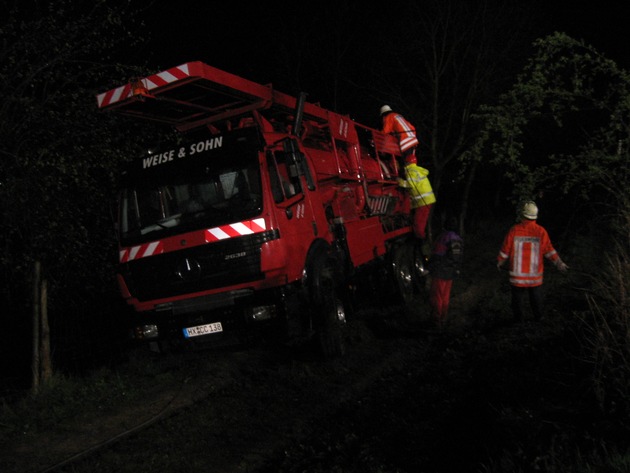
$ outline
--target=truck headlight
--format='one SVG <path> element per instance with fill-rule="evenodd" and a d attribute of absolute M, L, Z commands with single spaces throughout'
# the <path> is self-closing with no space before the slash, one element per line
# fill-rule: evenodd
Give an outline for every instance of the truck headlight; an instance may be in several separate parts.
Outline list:
<path fill-rule="evenodd" d="M 266 306 L 256 306 L 252 308 L 252 312 L 251 317 L 254 321 L 258 321 L 267 320 L 274 318 L 276 314 L 275 310 L 275 306 L 271 305 Z"/>
<path fill-rule="evenodd" d="M 143 325 L 135 328 L 135 338 L 140 339 L 150 339 L 157 338 L 159 334 L 157 325 L 151 324 Z"/>

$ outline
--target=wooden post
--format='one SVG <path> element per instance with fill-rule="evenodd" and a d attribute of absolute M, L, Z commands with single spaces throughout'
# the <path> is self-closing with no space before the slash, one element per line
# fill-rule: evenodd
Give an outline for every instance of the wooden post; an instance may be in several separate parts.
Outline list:
<path fill-rule="evenodd" d="M 41 381 L 45 384 L 49 382 L 52 376 L 53 371 L 50 350 L 50 332 L 48 320 L 47 301 L 47 279 L 42 279 L 40 295 L 41 301 L 40 305 L 41 313 L 41 330 L 40 349 L 41 370 L 40 368 Z"/>
<path fill-rule="evenodd" d="M 40 367 L 39 355 L 40 345 L 40 289 L 41 267 L 40 261 L 35 261 L 34 265 L 33 284 L 33 290 L 32 303 L 33 303 L 32 318 L 32 392 L 37 393 L 39 389 L 39 385 L 40 375 L 39 371 Z"/>

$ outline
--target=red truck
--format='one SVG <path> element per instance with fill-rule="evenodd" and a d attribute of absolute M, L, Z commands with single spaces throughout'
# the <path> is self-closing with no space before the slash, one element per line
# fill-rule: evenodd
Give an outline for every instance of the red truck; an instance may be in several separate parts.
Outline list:
<path fill-rule="evenodd" d="M 305 100 L 305 93 L 296 98 L 199 62 L 190 62 L 129 83 L 97 96 L 98 108 L 158 123 L 177 131 L 175 141 L 133 161 L 121 178 L 117 230 L 119 245 L 117 278 L 122 296 L 135 310 L 134 336 L 158 352 L 176 345 L 239 343 L 264 329 L 286 341 L 315 340 L 325 357 L 336 357 L 344 353 L 344 328 L 359 300 L 376 293 L 396 304 L 410 300 L 416 287 L 420 287 L 424 260 L 416 250 L 411 226 L 409 196 L 398 184 L 401 162 L 399 149 L 394 138 Z"/>

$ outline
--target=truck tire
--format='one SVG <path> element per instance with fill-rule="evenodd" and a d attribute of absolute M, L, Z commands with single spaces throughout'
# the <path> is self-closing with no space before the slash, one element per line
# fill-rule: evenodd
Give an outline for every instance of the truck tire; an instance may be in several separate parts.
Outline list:
<path fill-rule="evenodd" d="M 429 275 L 428 264 L 428 258 L 425 257 L 420 247 L 413 245 L 412 248 L 412 256 L 414 268 L 414 272 L 413 283 L 416 293 L 420 293 L 424 292 L 426 280 Z"/>
<path fill-rule="evenodd" d="M 325 359 L 332 359 L 345 355 L 345 344 L 344 340 L 346 323 L 346 314 L 343 302 L 338 290 L 338 279 L 336 275 L 337 265 L 335 259 L 322 252 L 315 258 L 311 267 L 312 273 L 311 289 L 313 318 L 319 351 Z"/>
<path fill-rule="evenodd" d="M 409 305 L 413 300 L 414 294 L 419 286 L 418 275 L 416 269 L 416 263 L 413 243 L 406 242 L 393 249 L 391 268 L 396 294 L 402 304 Z"/>
<path fill-rule="evenodd" d="M 322 355 L 325 359 L 332 359 L 340 357 L 345 354 L 345 344 L 344 339 L 346 322 L 346 318 L 344 306 L 342 302 L 333 291 L 324 303 L 321 309 L 321 325 L 317 332 L 319 349 Z"/>

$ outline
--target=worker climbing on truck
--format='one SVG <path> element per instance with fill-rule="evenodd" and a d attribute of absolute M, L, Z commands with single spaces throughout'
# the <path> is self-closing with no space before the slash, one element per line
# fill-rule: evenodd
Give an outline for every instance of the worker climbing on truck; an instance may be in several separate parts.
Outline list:
<path fill-rule="evenodd" d="M 405 159 L 410 156 L 414 156 L 419 142 L 416 135 L 416 131 L 414 126 L 400 114 L 393 111 L 389 105 L 385 105 L 380 108 L 380 113 L 382 120 L 382 133 L 391 134 L 398 141 L 402 155 Z"/>
<path fill-rule="evenodd" d="M 413 155 L 408 155 L 405 161 L 404 172 L 405 178 L 399 178 L 399 186 L 404 189 L 408 189 L 411 200 L 411 214 L 413 233 L 416 239 L 413 254 L 411 257 L 416 265 L 416 269 L 418 276 L 422 278 L 428 276 L 429 272 L 427 268 L 431 245 L 427 233 L 427 228 L 432 209 L 436 201 L 435 195 L 428 177 L 429 171 L 417 164 L 417 158 Z M 421 265 L 418 261 L 422 261 Z"/>
<path fill-rule="evenodd" d="M 400 186 L 409 190 L 411 197 L 411 207 L 414 233 L 417 238 L 423 241 L 427 239 L 427 226 L 431 210 L 436 201 L 435 195 L 428 177 L 429 171 L 417 164 L 417 159 L 413 154 L 406 157 L 404 169 L 405 175 L 405 179 L 399 179 Z"/>

